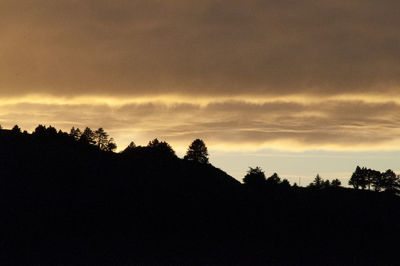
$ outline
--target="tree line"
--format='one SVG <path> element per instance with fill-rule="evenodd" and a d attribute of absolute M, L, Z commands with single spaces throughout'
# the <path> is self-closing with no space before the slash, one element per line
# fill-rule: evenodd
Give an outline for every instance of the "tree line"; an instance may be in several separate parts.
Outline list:
<path fill-rule="evenodd" d="M 352 175 L 350 179 L 348 184 L 354 187 L 354 189 L 360 189 L 364 190 L 366 189 L 371 190 L 371 187 L 375 191 L 379 192 L 380 191 L 392 192 L 396 193 L 400 192 L 400 176 L 395 174 L 390 168 L 384 172 L 382 172 L 364 167 L 357 166 L 355 171 Z"/>
<path fill-rule="evenodd" d="M 79 128 L 72 127 L 69 133 L 63 132 L 62 130 L 58 130 L 52 126 L 38 125 L 33 131 L 31 135 L 42 138 L 66 137 L 84 145 L 88 145 L 96 147 L 100 150 L 108 152 L 113 152 L 118 148 L 113 138 L 101 127 L 96 130 L 86 127 L 83 131 Z M 199 139 L 195 139 L 190 145 L 187 150 L 184 160 L 197 162 L 203 164 L 209 164 L 208 150 L 203 140 Z M 160 153 L 174 155 L 175 157 L 175 152 L 169 144 L 164 141 L 160 141 L 156 138 L 148 142 L 146 148 L 151 149 Z M 145 147 L 137 146 L 133 141 L 120 153 L 124 154 L 128 154 L 144 148 Z M 22 134 L 27 135 L 28 133 L 25 129 L 23 132 L 17 124 L 10 131 L 14 134 Z M 0 130 L 4 130 L 1 125 L 0 126 Z"/>
<path fill-rule="evenodd" d="M 332 187 L 340 187 L 341 185 L 341 181 L 338 179 L 334 179 L 331 181 L 322 179 L 318 173 L 317 175 L 313 181 L 308 186 L 308 188 L 317 189 L 322 189 Z"/>
<path fill-rule="evenodd" d="M 275 173 L 271 176 L 267 178 L 266 177 L 264 171 L 258 166 L 254 168 L 250 167 L 243 179 L 243 183 L 246 185 L 254 187 L 278 187 L 289 188 L 290 184 L 288 180 L 286 179 L 281 180 L 277 173 Z"/>
<path fill-rule="evenodd" d="M 250 167 L 243 179 L 243 184 L 256 187 L 257 186 L 278 187 L 289 188 L 291 183 L 286 179 L 281 179 L 277 173 L 274 173 L 271 177 L 266 178 L 264 171 L 258 166 L 254 168 Z M 338 179 L 334 179 L 331 181 L 322 179 L 318 173 L 316 177 L 307 187 L 313 189 L 323 189 L 331 187 L 335 187 L 336 188 L 341 186 L 341 181 Z M 294 183 L 293 187 L 298 187 L 297 183 Z"/>
<path fill-rule="evenodd" d="M 96 130 L 86 127 L 83 131 L 78 128 L 72 127 L 69 133 L 64 132 L 51 126 L 38 125 L 32 133 L 33 136 L 51 138 L 57 136 L 67 137 L 79 143 L 96 147 L 102 151 L 109 152 L 113 152 L 118 148 L 113 138 L 101 127 Z M 364 167 L 358 166 L 348 182 L 349 185 L 356 189 L 392 192 L 393 193 L 400 193 L 400 176 L 396 175 L 393 171 L 389 169 L 383 172 Z M 286 179 L 281 179 L 276 172 L 270 177 L 266 178 L 264 171 L 258 166 L 254 168 L 250 167 L 242 181 L 246 185 L 256 187 L 274 187 L 289 188 L 291 183 Z M 182 159 L 204 164 L 209 164 L 209 157 L 208 150 L 203 140 L 199 139 L 195 139 L 188 148 L 186 154 Z M 147 147 L 138 146 L 132 141 L 120 154 L 130 154 L 142 149 L 147 148 L 160 153 L 176 156 L 175 152 L 169 144 L 164 141 L 160 141 L 156 138 L 148 143 Z M 318 174 L 312 182 L 307 187 L 311 189 L 323 189 L 332 187 L 336 188 L 342 185 L 340 179 L 325 180 Z M 22 132 L 21 128 L 17 124 L 10 131 L 14 134 L 29 134 L 26 130 Z M 293 187 L 298 187 L 295 182 Z M 4 129 L 0 125 L 0 130 Z"/>

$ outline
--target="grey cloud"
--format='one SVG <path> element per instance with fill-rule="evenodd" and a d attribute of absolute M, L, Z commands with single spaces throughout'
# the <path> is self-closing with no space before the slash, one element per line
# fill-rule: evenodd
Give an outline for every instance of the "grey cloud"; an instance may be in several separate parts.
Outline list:
<path fill-rule="evenodd" d="M 168 0 L 126 1 L 63 0 L 57 1 L 15 1 L 8 0 L 0 2 L 0 30 L 2 34 L 0 45 L 0 96 L 17 95 L 32 93 L 47 93 L 55 95 L 157 95 L 170 93 L 186 95 L 287 95 L 301 93 L 328 95 L 352 93 L 382 93 L 397 94 L 400 83 L 399 49 L 400 37 L 397 33 L 400 25 L 399 2 L 394 0 L 372 1 L 317 1 L 313 0 L 295 1 L 272 0 L 268 1 L 205 0 L 201 1 Z"/>

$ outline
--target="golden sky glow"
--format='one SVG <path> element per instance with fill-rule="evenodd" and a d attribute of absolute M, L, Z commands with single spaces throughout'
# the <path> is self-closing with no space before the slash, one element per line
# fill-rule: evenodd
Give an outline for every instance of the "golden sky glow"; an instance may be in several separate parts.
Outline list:
<path fill-rule="evenodd" d="M 115 137 L 121 149 L 132 140 L 140 144 L 146 144 L 148 140 L 157 137 L 168 141 L 181 152 L 195 138 L 202 138 L 213 150 L 246 151 L 270 148 L 293 151 L 303 151 L 311 149 L 340 150 L 396 150 L 400 145 L 400 36 L 398 32 L 400 25 L 400 2 L 396 0 L 301 1 L 215 0 L 190 1 L 186 0 L 113 0 L 60 0 L 56 1 L 2 0 L 0 4 L 0 124 L 6 127 L 16 124 L 31 131 L 37 124 L 42 123 L 67 130 L 73 126 L 103 127 Z"/>
<path fill-rule="evenodd" d="M 296 97 L 261 99 L 249 98 L 245 101 L 234 98 L 223 97 L 212 100 L 208 98 L 191 99 L 175 97 L 133 98 L 78 97 L 68 98 L 46 97 L 37 95 L 18 98 L 3 99 L 0 105 L 0 118 L 4 126 L 11 126 L 18 121 L 30 130 L 40 123 L 46 123 L 67 130 L 73 126 L 104 127 L 116 136 L 121 146 L 126 145 L 133 139 L 139 144 L 144 144 L 152 138 L 158 137 L 169 141 L 179 147 L 185 146 L 193 139 L 201 137 L 216 148 L 227 150 L 270 148 L 289 150 L 325 149 L 334 150 L 353 150 L 394 149 L 399 143 L 400 104 L 395 99 L 371 98 L 358 96 L 350 97 L 346 100 L 339 97 Z"/>

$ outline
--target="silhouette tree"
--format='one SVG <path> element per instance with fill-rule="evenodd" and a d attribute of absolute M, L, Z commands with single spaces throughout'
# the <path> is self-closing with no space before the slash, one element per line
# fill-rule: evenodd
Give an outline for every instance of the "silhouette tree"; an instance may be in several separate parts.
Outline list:
<path fill-rule="evenodd" d="M 290 188 L 290 184 L 288 180 L 287 179 L 283 179 L 281 183 L 280 184 L 281 187 L 285 189 L 289 189 Z"/>
<path fill-rule="evenodd" d="M 57 135 L 57 131 L 55 127 L 53 127 L 50 125 L 46 130 L 46 135 L 49 136 L 55 136 Z"/>
<path fill-rule="evenodd" d="M 329 180 L 325 180 L 324 182 L 323 180 L 322 187 L 323 188 L 328 188 L 332 185 L 331 184 Z"/>
<path fill-rule="evenodd" d="M 277 173 L 274 173 L 272 176 L 267 179 L 266 180 L 266 184 L 270 186 L 275 186 L 279 184 L 280 184 L 281 180 Z"/>
<path fill-rule="evenodd" d="M 184 155 L 184 159 L 192 161 L 195 161 L 203 164 L 208 163 L 208 151 L 206 146 L 202 139 L 195 139 L 189 147 L 185 156 Z"/>
<path fill-rule="evenodd" d="M 38 136 L 45 136 L 46 134 L 46 128 L 45 126 L 40 124 L 41 125 L 38 125 L 35 129 L 32 134 Z"/>
<path fill-rule="evenodd" d="M 17 134 L 21 133 L 21 128 L 17 125 L 15 125 L 11 130 L 12 133 Z"/>
<path fill-rule="evenodd" d="M 57 135 L 57 131 L 55 127 L 50 126 L 46 128 L 46 126 L 42 125 L 38 125 L 35 129 L 32 134 L 36 136 L 43 137 L 53 137 Z"/>
<path fill-rule="evenodd" d="M 368 185 L 369 190 L 370 189 L 371 184 L 375 191 L 377 191 L 377 192 L 384 188 L 386 183 L 385 181 L 386 177 L 381 172 L 369 169 L 366 170 L 367 174 L 367 181 L 371 181 L 370 182 Z"/>
<path fill-rule="evenodd" d="M 375 181 L 378 183 L 380 182 L 378 181 L 382 179 L 382 174 L 378 171 L 370 169 L 366 169 L 366 167 L 363 172 L 365 177 L 366 187 L 367 185 L 369 191 L 371 188 L 371 184 L 373 187 L 373 185 Z"/>
<path fill-rule="evenodd" d="M 385 191 L 391 192 L 398 193 L 400 188 L 400 178 L 391 170 L 389 169 L 383 173 L 382 174 L 384 182 L 383 181 L 383 186 L 385 189 Z"/>
<path fill-rule="evenodd" d="M 316 188 L 318 189 L 323 187 L 324 185 L 324 181 L 320 176 L 318 173 L 317 175 L 313 181 L 314 182 L 310 183 L 308 187 L 311 188 Z"/>
<path fill-rule="evenodd" d="M 134 142 L 132 140 L 131 143 L 120 153 L 128 153 L 133 152 L 136 148 L 136 146 Z"/>
<path fill-rule="evenodd" d="M 92 145 L 96 144 L 95 137 L 95 133 L 88 127 L 86 127 L 79 140 L 83 143 Z"/>
<path fill-rule="evenodd" d="M 160 142 L 157 138 L 148 143 L 147 147 L 154 151 L 158 153 L 171 155 L 175 155 L 175 151 L 172 148 L 167 142 L 163 141 Z"/>
<path fill-rule="evenodd" d="M 94 139 L 99 149 L 104 150 L 109 150 L 109 145 L 110 141 L 108 139 L 108 135 L 104 130 L 103 128 L 100 128 L 94 132 Z"/>
<path fill-rule="evenodd" d="M 150 148 L 155 148 L 159 146 L 160 145 L 160 141 L 156 138 L 150 141 L 149 142 L 147 146 Z"/>
<path fill-rule="evenodd" d="M 352 175 L 350 179 L 348 184 L 353 186 L 355 189 L 359 189 L 360 187 L 364 190 L 366 187 L 367 183 L 366 174 L 367 170 L 365 167 L 361 168 L 358 166 L 357 166 L 355 171 Z"/>
<path fill-rule="evenodd" d="M 265 174 L 263 170 L 259 167 L 254 167 L 256 168 L 249 167 L 249 169 L 247 173 L 243 179 L 243 182 L 244 184 L 254 186 L 265 185 L 266 181 Z"/>
<path fill-rule="evenodd" d="M 333 181 L 332 179 L 331 186 L 334 187 L 340 187 L 341 185 L 341 181 L 338 179 L 334 179 Z"/>
<path fill-rule="evenodd" d="M 82 134 L 79 128 L 72 127 L 70 133 L 68 134 L 76 140 L 79 140 Z"/>
<path fill-rule="evenodd" d="M 115 150 L 116 150 L 117 146 L 116 143 L 115 143 L 113 138 L 110 138 L 107 142 L 107 144 L 105 145 L 103 150 L 107 151 L 112 152 Z"/>
<path fill-rule="evenodd" d="M 318 173 L 313 182 L 313 184 L 317 187 L 321 187 L 323 183 L 323 179 L 321 178 L 319 174 Z"/>

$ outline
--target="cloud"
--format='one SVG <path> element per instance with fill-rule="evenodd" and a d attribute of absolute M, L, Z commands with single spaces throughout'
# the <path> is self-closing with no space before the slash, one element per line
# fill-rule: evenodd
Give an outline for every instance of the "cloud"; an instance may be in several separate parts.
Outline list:
<path fill-rule="evenodd" d="M 24 102 L 8 104 L 0 104 L 0 122 L 3 126 L 10 127 L 16 123 L 29 130 L 33 130 L 38 123 L 50 124 L 67 131 L 73 126 L 83 127 L 88 126 L 94 128 L 103 127 L 115 137 L 121 148 L 132 140 L 143 145 L 155 137 L 166 140 L 179 149 L 186 147 L 194 138 L 203 138 L 210 147 L 219 147 L 223 149 L 258 148 L 298 149 L 303 150 L 319 148 L 368 150 L 381 149 L 396 149 L 398 144 L 400 104 L 393 102 L 372 103 L 363 101 L 325 101 L 309 103 L 274 101 L 262 103 L 255 103 L 239 101 L 214 102 L 206 104 L 184 103 L 171 103 L 167 104 L 159 102 L 135 103 L 119 105 L 97 104 L 45 104 Z"/>
<path fill-rule="evenodd" d="M 174 146 L 186 147 L 194 138 L 204 138 L 209 145 L 226 149 L 238 147 L 297 149 L 321 148 L 336 149 L 396 149 L 398 145 L 400 114 L 400 36 L 397 32 L 400 26 L 399 1 L 391 0 L 340 1 L 224 0 L 189 1 L 185 0 L 120 0 L 110 1 L 102 0 L 16 1 L 6 0 L 0 2 L 0 119 L 2 125 L 8 127 L 17 123 L 30 131 L 39 123 L 51 124 L 67 131 L 72 126 L 104 127 L 116 138 L 121 147 L 133 139 L 140 145 L 155 137 L 167 140 Z"/>
<path fill-rule="evenodd" d="M 204 96 L 264 96 L 304 94 L 322 96 L 355 94 L 388 95 L 399 96 L 400 74 L 399 26 L 400 18 L 396 12 L 400 7 L 400 1 L 389 0 L 375 1 L 370 0 L 326 1 L 307 0 L 303 1 L 269 1 L 205 0 L 201 1 L 167 0 L 128 1 L 124 0 L 107 1 L 103 0 L 17 1 L 6 0 L 0 3 L 0 30 L 2 34 L 0 45 L 0 96 L 16 96 L 42 93 L 56 96 L 103 95 L 108 96 L 181 95 L 189 97 Z"/>

